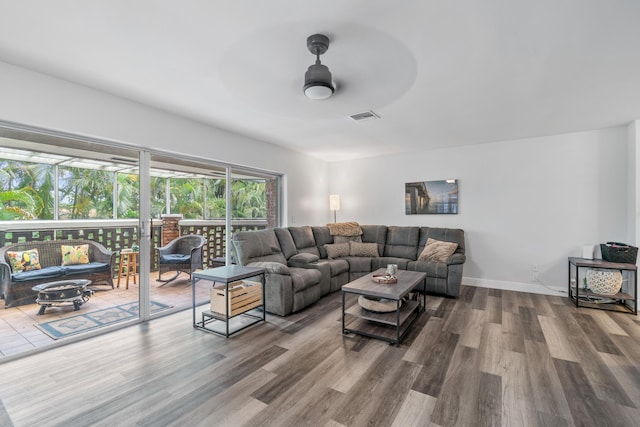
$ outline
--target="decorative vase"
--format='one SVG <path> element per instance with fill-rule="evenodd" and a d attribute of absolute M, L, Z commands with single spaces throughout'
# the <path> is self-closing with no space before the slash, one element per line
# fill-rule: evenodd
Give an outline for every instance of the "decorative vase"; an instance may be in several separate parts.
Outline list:
<path fill-rule="evenodd" d="M 589 288 L 593 293 L 608 295 L 614 295 L 620 291 L 622 284 L 622 273 L 617 270 L 595 269 L 589 269 L 586 273 L 586 280 Z"/>

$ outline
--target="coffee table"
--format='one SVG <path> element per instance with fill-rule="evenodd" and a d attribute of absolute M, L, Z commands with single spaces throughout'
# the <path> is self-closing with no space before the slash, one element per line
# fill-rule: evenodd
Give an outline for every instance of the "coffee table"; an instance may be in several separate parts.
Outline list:
<path fill-rule="evenodd" d="M 58 305 L 65 303 L 72 303 L 75 310 L 79 310 L 81 305 L 88 300 L 94 291 L 87 289 L 87 285 L 91 284 L 91 280 L 81 279 L 75 280 L 65 280 L 46 283 L 34 286 L 32 290 L 38 292 L 38 296 L 36 301 L 40 306 L 38 315 L 44 314 L 46 308 L 51 306 Z"/>
<path fill-rule="evenodd" d="M 342 287 L 342 328 L 343 334 L 353 333 L 386 341 L 398 345 L 413 323 L 425 309 L 426 301 L 426 294 L 422 294 L 422 301 L 403 300 L 413 289 L 425 279 L 427 273 L 412 271 L 399 270 L 396 275 L 398 279 L 397 283 L 389 284 L 376 283 L 372 279 L 373 274 L 384 274 L 384 269 L 379 270 L 348 283 Z M 346 309 L 345 300 L 346 294 L 355 294 L 373 298 L 381 298 L 395 302 L 396 310 L 392 312 L 382 313 L 365 310 L 357 303 Z"/>

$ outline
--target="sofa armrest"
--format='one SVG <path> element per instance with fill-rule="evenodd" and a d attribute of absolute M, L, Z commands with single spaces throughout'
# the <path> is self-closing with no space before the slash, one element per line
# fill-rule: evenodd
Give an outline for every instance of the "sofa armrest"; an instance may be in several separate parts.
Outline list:
<path fill-rule="evenodd" d="M 288 267 L 309 268 L 315 268 L 316 263 L 319 261 L 319 257 L 316 255 L 308 253 L 298 253 L 290 258 L 288 261 Z"/>
<path fill-rule="evenodd" d="M 277 262 L 267 262 L 261 261 L 259 262 L 252 262 L 245 265 L 251 267 L 256 267 L 265 269 L 267 273 L 285 275 L 290 276 L 290 271 L 288 266 Z"/>
<path fill-rule="evenodd" d="M 462 264 L 466 261 L 466 257 L 464 254 L 460 253 L 455 253 L 449 257 L 446 261 L 446 264 L 449 265 Z"/>

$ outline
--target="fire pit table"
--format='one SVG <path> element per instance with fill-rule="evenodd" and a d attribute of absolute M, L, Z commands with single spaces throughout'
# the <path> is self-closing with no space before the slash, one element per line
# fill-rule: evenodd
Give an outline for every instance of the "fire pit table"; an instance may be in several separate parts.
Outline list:
<path fill-rule="evenodd" d="M 56 305 L 60 305 L 64 303 L 73 303 L 74 310 L 79 310 L 81 305 L 88 300 L 94 292 L 86 287 L 92 282 L 90 280 L 82 279 L 76 280 L 67 280 L 45 283 L 33 287 L 32 290 L 39 292 L 36 301 L 40 306 L 38 315 L 44 314 L 46 308 Z"/>

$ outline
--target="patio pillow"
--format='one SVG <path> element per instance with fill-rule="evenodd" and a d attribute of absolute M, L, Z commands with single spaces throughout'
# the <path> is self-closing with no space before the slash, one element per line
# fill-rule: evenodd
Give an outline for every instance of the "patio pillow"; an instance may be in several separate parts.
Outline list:
<path fill-rule="evenodd" d="M 37 249 L 31 249 L 24 251 L 16 252 L 8 251 L 7 253 L 11 267 L 13 273 L 17 273 L 25 271 L 38 270 L 42 268 L 39 262 L 39 254 Z"/>
<path fill-rule="evenodd" d="M 324 246 L 327 252 L 327 257 L 330 259 L 336 259 L 334 258 L 349 256 L 349 242 L 344 243 L 326 244 Z"/>
<path fill-rule="evenodd" d="M 62 261 L 62 266 L 74 265 L 81 264 L 89 264 L 89 251 L 88 244 L 84 244 L 76 246 L 66 245 L 61 245 Z"/>
<path fill-rule="evenodd" d="M 448 242 L 436 240 L 437 239 L 428 238 L 427 242 L 422 252 L 418 258 L 419 261 L 426 261 L 445 262 L 456 250 L 459 244 L 452 242 Z"/>
<path fill-rule="evenodd" d="M 365 243 L 349 242 L 350 248 L 350 256 L 375 257 L 379 257 L 378 247 L 378 243 Z"/>

